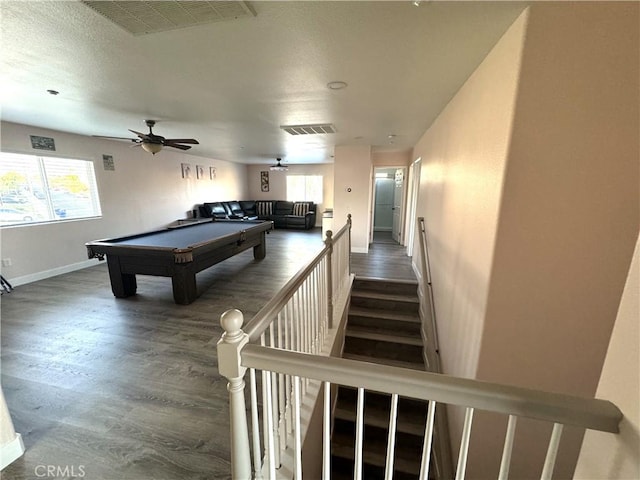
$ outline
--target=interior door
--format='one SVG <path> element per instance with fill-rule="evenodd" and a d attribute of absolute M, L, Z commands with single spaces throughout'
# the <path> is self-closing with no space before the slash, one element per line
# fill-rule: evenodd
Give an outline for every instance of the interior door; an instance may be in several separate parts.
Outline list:
<path fill-rule="evenodd" d="M 402 218 L 402 208 L 404 196 L 404 188 L 405 183 L 404 178 L 404 169 L 396 169 L 394 181 L 395 185 L 393 199 L 393 205 L 392 209 L 393 213 L 392 232 L 392 238 L 400 244 L 401 244 Z"/>

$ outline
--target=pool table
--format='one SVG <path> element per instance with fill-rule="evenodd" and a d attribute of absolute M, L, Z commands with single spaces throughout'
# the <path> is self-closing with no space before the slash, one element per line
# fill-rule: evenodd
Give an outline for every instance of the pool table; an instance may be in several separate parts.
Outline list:
<path fill-rule="evenodd" d="M 196 273 L 252 247 L 254 258 L 261 261 L 266 255 L 266 235 L 273 227 L 272 221 L 218 220 L 205 223 L 190 224 L 139 234 L 117 238 L 98 240 L 86 243 L 88 257 L 103 260 L 106 254 L 112 290 L 114 295 L 119 298 L 135 295 L 137 289 L 136 274 L 172 277 L 173 295 L 176 304 L 189 304 L 197 298 Z"/>

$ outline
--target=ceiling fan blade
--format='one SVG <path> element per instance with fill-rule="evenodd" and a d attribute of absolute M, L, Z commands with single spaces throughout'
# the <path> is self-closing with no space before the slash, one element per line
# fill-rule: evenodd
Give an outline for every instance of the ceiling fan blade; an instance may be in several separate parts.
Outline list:
<path fill-rule="evenodd" d="M 178 143 L 195 144 L 199 144 L 199 142 L 197 140 L 193 139 L 165 139 L 165 145 L 167 142 L 172 143 Z"/>
<path fill-rule="evenodd" d="M 144 140 L 145 139 L 150 135 L 143 133 L 139 132 L 129 129 L 129 131 L 135 134 L 140 138 Z"/>
<path fill-rule="evenodd" d="M 191 146 L 185 145 L 176 144 L 172 143 L 169 143 L 165 141 L 164 144 L 166 146 L 176 148 L 183 150 L 187 150 L 191 148 Z"/>
<path fill-rule="evenodd" d="M 126 137 L 116 137 L 108 136 L 92 135 L 93 137 L 98 138 L 112 139 L 121 140 L 126 140 L 134 142 L 140 142 L 140 140 L 138 139 L 134 139 Z"/>

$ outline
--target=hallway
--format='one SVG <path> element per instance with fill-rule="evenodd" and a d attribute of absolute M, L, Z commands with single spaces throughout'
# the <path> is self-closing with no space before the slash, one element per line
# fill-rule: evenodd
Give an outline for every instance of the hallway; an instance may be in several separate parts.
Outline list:
<path fill-rule="evenodd" d="M 352 272 L 359 276 L 388 279 L 407 280 L 417 280 L 411 265 L 411 258 L 406 255 L 406 248 L 400 245 L 391 238 L 391 232 L 374 232 L 374 242 L 369 245 L 369 250 L 368 254 L 354 253 L 351 254 Z"/>

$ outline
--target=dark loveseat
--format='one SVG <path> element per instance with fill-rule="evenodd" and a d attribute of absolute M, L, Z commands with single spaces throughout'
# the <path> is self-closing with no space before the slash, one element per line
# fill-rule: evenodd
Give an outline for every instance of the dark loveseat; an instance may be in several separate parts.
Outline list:
<path fill-rule="evenodd" d="M 225 219 L 244 219 L 253 220 L 257 219 L 274 221 L 274 228 L 289 228 L 310 229 L 315 226 L 316 218 L 316 205 L 312 202 L 292 202 L 276 200 L 250 200 L 248 201 L 206 202 L 198 207 L 199 215 L 204 218 Z"/>

